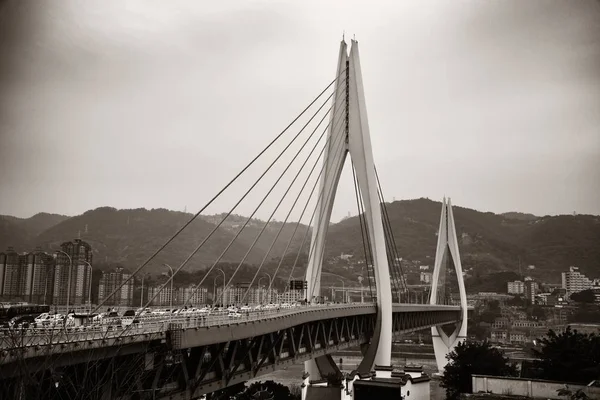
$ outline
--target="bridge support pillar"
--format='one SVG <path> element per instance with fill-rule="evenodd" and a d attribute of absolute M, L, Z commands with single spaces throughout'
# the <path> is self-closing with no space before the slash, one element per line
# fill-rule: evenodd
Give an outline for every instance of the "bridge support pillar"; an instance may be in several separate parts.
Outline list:
<path fill-rule="evenodd" d="M 307 299 L 311 301 L 320 297 L 320 283 L 326 237 L 338 183 L 348 152 L 351 157 L 365 211 L 365 220 L 373 261 L 377 295 L 377 319 L 369 347 L 361 364 L 360 370 L 370 370 L 375 363 L 382 365 L 390 365 L 392 337 L 392 300 L 390 276 L 380 203 L 371 143 L 357 41 L 353 40 L 349 55 L 345 41 L 341 42 L 336 75 L 337 79 L 332 109 L 332 119 L 342 111 L 346 117 L 344 125 L 337 129 L 335 123 L 331 123 L 328 138 L 329 144 L 325 154 L 323 175 L 320 182 L 320 191 L 314 221 L 311 246 L 307 268 L 306 279 L 308 284 Z M 313 380 L 317 371 L 313 360 L 305 363 L 306 371 L 310 373 Z"/>
<path fill-rule="evenodd" d="M 311 375 L 308 371 L 303 375 L 302 394 L 302 400 L 312 400 L 316 398 L 321 398 L 326 397 L 329 399 L 342 399 L 342 386 L 340 386 L 343 380 L 343 375 L 330 354 L 327 354 L 311 360 L 316 368 L 316 375 Z"/>
<path fill-rule="evenodd" d="M 451 203 L 450 199 L 446 200 L 444 197 L 442 204 L 442 208 L 435 261 L 432 281 L 430 304 L 435 305 L 435 304 L 444 303 L 444 299 L 439 297 L 440 292 L 444 293 L 443 281 L 440 286 L 440 276 L 445 282 L 446 264 L 450 257 L 454 264 L 456 276 L 458 283 L 461 310 L 462 316 L 453 333 L 449 335 L 443 330 L 441 326 L 434 326 L 431 328 L 434 351 L 439 372 L 442 374 L 448 362 L 446 357 L 458 344 L 467 338 L 467 302 L 457 238 Z"/>

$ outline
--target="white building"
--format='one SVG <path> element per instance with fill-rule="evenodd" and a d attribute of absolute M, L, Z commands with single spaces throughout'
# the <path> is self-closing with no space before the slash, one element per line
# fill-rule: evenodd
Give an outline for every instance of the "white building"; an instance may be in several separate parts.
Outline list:
<path fill-rule="evenodd" d="M 508 282 L 507 285 L 507 292 L 510 294 L 520 295 L 524 294 L 525 286 L 524 282 L 522 281 L 517 280 L 517 281 Z"/>
<path fill-rule="evenodd" d="M 157 287 L 148 287 L 148 299 L 154 298 L 150 304 L 154 306 L 170 306 L 172 300 L 173 305 L 177 304 L 177 297 L 176 299 L 177 290 L 175 289 L 172 291 L 175 293 L 171 293 L 171 289 L 170 285 L 164 285 Z M 172 295 L 174 295 L 173 300 Z"/>
<path fill-rule="evenodd" d="M 178 304 L 185 305 L 191 305 L 193 306 L 206 304 L 208 291 L 207 288 L 202 287 L 196 288 L 196 285 L 192 284 L 188 287 L 183 287 L 178 289 L 178 293 L 177 297 L 179 301 Z"/>
<path fill-rule="evenodd" d="M 568 272 L 562 272 L 562 288 L 566 290 L 567 294 L 567 298 L 572 294 L 578 292 L 588 289 L 592 288 L 592 281 L 584 275 L 580 273 L 578 267 L 571 266 Z"/>
<path fill-rule="evenodd" d="M 285 292 L 278 295 L 277 299 L 279 303 L 293 303 L 299 301 L 303 301 L 305 298 L 304 291 L 302 290 L 289 290 Z"/>
<path fill-rule="evenodd" d="M 420 281 L 421 283 L 430 284 L 432 280 L 432 273 L 430 272 L 420 272 Z"/>

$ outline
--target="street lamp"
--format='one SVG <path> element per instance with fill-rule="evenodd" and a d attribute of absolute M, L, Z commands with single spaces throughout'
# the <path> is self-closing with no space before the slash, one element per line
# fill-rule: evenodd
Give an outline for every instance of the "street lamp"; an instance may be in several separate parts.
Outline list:
<path fill-rule="evenodd" d="M 269 273 L 265 272 L 264 272 L 269 278 L 269 285 L 267 291 L 267 300 L 269 305 L 271 302 L 271 296 L 270 296 L 272 284 L 273 283 L 273 279 Z"/>
<path fill-rule="evenodd" d="M 90 274 L 88 290 L 88 302 L 89 312 L 91 315 L 91 295 L 92 277 L 92 267 L 90 263 L 84 260 L 79 260 L 81 261 L 88 265 L 90 269 Z"/>
<path fill-rule="evenodd" d="M 219 271 L 223 274 L 223 285 L 222 298 L 221 303 L 224 303 L 223 298 L 225 295 L 226 277 L 225 272 L 220 268 L 214 268 Z M 214 305 L 216 298 L 216 290 L 215 292 L 216 287 L 214 284 L 213 291 L 214 292 L 213 299 L 213 305 Z M 216 280 L 216 276 L 214 282 L 215 285 Z"/>
<path fill-rule="evenodd" d="M 144 283 L 144 279 L 145 277 L 150 275 L 151 274 L 147 273 L 143 275 L 142 276 L 141 283 L 141 287 L 140 304 L 140 308 L 144 307 L 143 306 L 143 301 Z"/>
<path fill-rule="evenodd" d="M 337 278 L 342 282 L 342 291 L 343 299 L 342 303 L 346 303 L 345 288 L 345 283 L 341 278 Z"/>
<path fill-rule="evenodd" d="M 170 307 L 171 313 L 172 315 L 173 301 L 173 283 L 174 273 L 172 267 L 168 264 L 164 263 L 163 265 L 169 268 L 171 273 L 170 280 L 171 281 L 170 284 Z"/>
<path fill-rule="evenodd" d="M 64 254 L 69 259 L 69 263 L 68 282 L 67 287 L 66 308 L 66 315 L 70 314 L 69 313 L 70 294 L 71 288 L 71 278 L 72 264 L 72 260 L 71 256 L 67 253 L 61 250 L 58 250 L 55 252 Z"/>

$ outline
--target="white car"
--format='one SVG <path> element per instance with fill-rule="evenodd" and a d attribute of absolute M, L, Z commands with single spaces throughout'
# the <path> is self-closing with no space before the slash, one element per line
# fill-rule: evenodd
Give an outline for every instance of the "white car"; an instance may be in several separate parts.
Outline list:
<path fill-rule="evenodd" d="M 242 316 L 243 315 L 238 312 L 229 312 L 228 317 L 231 318 L 241 318 Z"/>
<path fill-rule="evenodd" d="M 240 311 L 244 312 L 249 311 L 253 310 L 252 309 L 252 308 L 248 306 L 244 306 L 240 308 Z"/>

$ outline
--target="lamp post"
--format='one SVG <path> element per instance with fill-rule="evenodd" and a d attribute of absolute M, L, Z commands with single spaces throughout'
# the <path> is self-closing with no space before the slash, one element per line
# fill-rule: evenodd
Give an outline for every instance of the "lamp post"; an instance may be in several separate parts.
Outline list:
<path fill-rule="evenodd" d="M 149 275 L 149 273 L 145 273 L 147 274 L 142 275 L 141 283 L 141 287 L 140 304 L 140 308 L 144 307 L 143 306 L 143 301 L 144 283 L 144 278 Z"/>
<path fill-rule="evenodd" d="M 92 267 L 90 263 L 84 260 L 79 260 L 81 261 L 89 266 L 90 270 L 90 274 L 88 290 L 88 301 L 89 313 L 91 313 L 91 295 L 92 277 Z"/>
<path fill-rule="evenodd" d="M 342 282 L 342 291 L 343 299 L 342 303 L 346 303 L 345 288 L 345 283 L 341 278 L 337 278 Z"/>
<path fill-rule="evenodd" d="M 214 268 L 217 270 L 221 272 L 223 276 L 223 285 L 222 298 L 221 303 L 223 303 L 223 299 L 225 296 L 226 277 L 225 272 L 220 268 Z M 216 291 L 215 293 L 213 303 L 215 302 L 216 298 Z M 215 276 L 215 280 L 216 282 L 216 278 Z M 215 291 L 215 286 L 214 289 Z"/>
<path fill-rule="evenodd" d="M 271 289 L 273 281 L 273 280 L 270 274 L 266 272 L 264 272 L 269 278 L 269 284 L 267 292 L 267 300 L 269 305 L 271 302 L 271 297 L 270 292 L 271 294 Z"/>
<path fill-rule="evenodd" d="M 361 276 L 358 276 L 358 280 L 360 285 L 361 301 L 361 303 L 364 303 L 364 298 L 363 283 L 363 279 L 365 279 Z"/>
<path fill-rule="evenodd" d="M 169 268 L 171 273 L 170 278 L 170 302 L 170 308 L 171 314 L 172 316 L 173 300 L 173 283 L 174 273 L 172 267 L 168 264 L 164 263 L 163 265 Z"/>
<path fill-rule="evenodd" d="M 71 286 L 71 278 L 72 264 L 72 260 L 71 256 L 67 253 L 61 250 L 58 250 L 55 252 L 64 254 L 69 259 L 69 263 L 68 282 L 67 287 L 66 308 L 66 315 L 68 315 L 69 311 L 70 296 Z"/>

